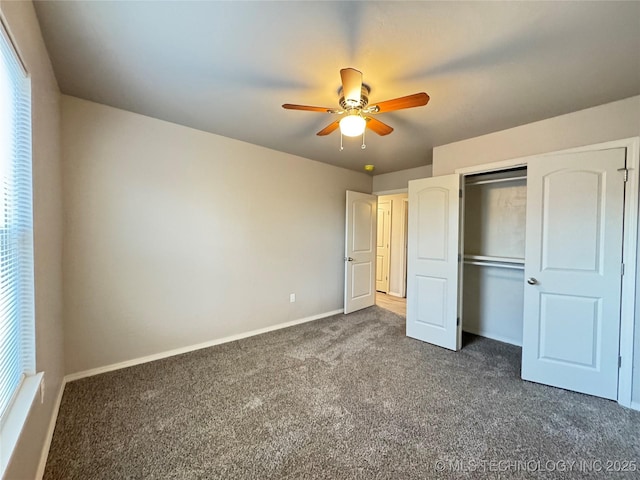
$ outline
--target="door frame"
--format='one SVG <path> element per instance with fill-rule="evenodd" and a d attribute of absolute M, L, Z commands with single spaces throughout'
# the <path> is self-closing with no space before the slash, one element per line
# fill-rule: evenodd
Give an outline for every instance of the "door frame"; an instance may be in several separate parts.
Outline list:
<path fill-rule="evenodd" d="M 622 259 L 625 269 L 622 281 L 619 354 L 622 362 L 618 372 L 618 395 L 617 402 L 623 406 L 640 410 L 640 401 L 633 402 L 632 398 L 635 328 L 635 318 L 638 317 L 638 327 L 640 335 L 640 302 L 636 303 L 636 278 L 638 273 L 637 262 L 639 202 L 640 174 L 640 137 L 632 137 L 623 139 L 540 154 L 457 169 L 454 172 L 464 176 L 472 174 L 484 173 L 508 169 L 526 165 L 537 158 L 560 154 L 603 150 L 615 148 L 625 148 L 627 152 L 626 165 L 628 173 L 628 179 L 625 191 L 623 230 L 623 255 Z"/>
<path fill-rule="evenodd" d="M 407 267 L 408 255 L 407 251 L 408 235 L 408 187 L 406 188 L 373 192 L 372 194 L 380 197 L 406 194 L 405 198 L 401 199 L 402 203 L 401 214 L 401 238 L 398 242 L 402 243 L 402 248 L 399 262 L 401 266 L 401 288 L 399 292 L 388 291 L 388 295 L 406 299 L 407 291 Z"/>
<path fill-rule="evenodd" d="M 401 262 L 402 268 L 402 281 L 401 296 L 406 299 L 407 285 L 407 271 L 408 249 L 408 196 L 403 199 L 402 210 L 402 230 L 401 228 L 402 236 L 402 258 Z"/>

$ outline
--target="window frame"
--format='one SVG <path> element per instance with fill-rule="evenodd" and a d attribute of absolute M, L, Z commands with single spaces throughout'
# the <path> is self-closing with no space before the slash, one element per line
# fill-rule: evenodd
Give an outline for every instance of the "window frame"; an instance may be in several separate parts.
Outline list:
<path fill-rule="evenodd" d="M 28 242 L 30 264 L 29 262 L 30 273 L 26 287 L 30 301 L 28 316 L 21 317 L 19 321 L 24 323 L 30 331 L 29 345 L 25 347 L 20 341 L 20 349 L 30 355 L 29 362 L 31 368 L 24 372 L 22 380 L 14 391 L 6 409 L 0 418 L 0 479 L 5 474 L 21 433 L 25 425 L 39 388 L 43 385 L 44 372 L 36 373 L 35 322 L 35 304 L 34 294 L 35 286 L 33 242 L 34 235 L 33 222 L 33 156 L 30 149 L 28 159 L 30 164 L 29 175 L 29 185 L 31 186 L 29 210 L 30 219 L 28 237 L 23 241 Z M 29 99 L 29 146 L 32 147 L 32 138 L 33 128 L 31 100 L 32 96 L 31 77 L 17 48 L 16 44 L 1 10 L 0 11 L 0 34 L 14 56 L 14 60 L 18 63 L 28 83 Z M 19 288 L 25 288 L 24 284 L 20 283 Z M 41 389 L 41 403 L 43 401 Z"/>

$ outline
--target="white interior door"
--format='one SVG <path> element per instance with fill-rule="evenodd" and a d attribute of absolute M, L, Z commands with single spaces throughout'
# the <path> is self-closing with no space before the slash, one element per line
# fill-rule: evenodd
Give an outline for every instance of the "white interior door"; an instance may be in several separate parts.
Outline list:
<path fill-rule="evenodd" d="M 375 304 L 375 270 L 376 250 L 377 196 L 368 194 L 346 191 L 346 228 L 345 251 L 345 280 L 344 313 L 347 314 L 371 306 Z"/>
<path fill-rule="evenodd" d="M 537 159 L 528 165 L 526 246 L 525 253 L 525 284 L 522 365 L 522 378 L 528 380 L 611 399 L 617 399 L 623 229 L 624 178 L 617 170 L 625 167 L 625 148 L 569 154 L 561 154 Z"/>
<path fill-rule="evenodd" d="M 387 201 L 378 203 L 377 214 L 377 234 L 376 247 L 377 251 L 376 258 L 376 290 L 381 292 L 388 293 L 389 289 L 390 246 L 391 236 L 391 202 Z"/>
<path fill-rule="evenodd" d="M 453 350 L 460 349 L 461 331 L 457 320 L 458 316 L 459 266 L 458 260 L 460 223 L 460 176 L 456 174 L 409 181 L 408 261 L 407 290 L 407 321 L 406 332 L 408 336 Z"/>

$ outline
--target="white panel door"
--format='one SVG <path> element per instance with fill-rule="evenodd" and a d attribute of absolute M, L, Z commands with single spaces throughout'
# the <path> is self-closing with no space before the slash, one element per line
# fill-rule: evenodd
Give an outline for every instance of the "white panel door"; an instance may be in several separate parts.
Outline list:
<path fill-rule="evenodd" d="M 625 167 L 625 149 L 606 150 L 549 156 L 537 159 L 528 165 L 526 246 L 525 251 L 525 281 L 522 374 L 523 379 L 611 399 L 617 399 L 623 229 L 624 183 L 622 174 L 617 170 Z"/>
<path fill-rule="evenodd" d="M 376 290 L 381 292 L 388 293 L 389 287 L 390 246 L 391 236 L 391 202 L 387 201 L 378 203 L 377 216 L 377 230 L 376 247 L 377 251 L 376 258 Z"/>
<path fill-rule="evenodd" d="M 347 314 L 374 305 L 375 301 L 375 266 L 376 248 L 375 243 L 377 212 L 377 196 L 368 194 L 346 191 L 346 228 L 345 251 L 345 286 L 344 313 Z"/>
<path fill-rule="evenodd" d="M 460 211 L 460 176 L 456 174 L 411 181 L 409 183 L 408 263 L 407 288 L 407 316 L 406 335 L 411 337 L 453 350 L 459 350 L 461 337 L 457 322 L 458 313 L 459 269 L 458 257 L 459 249 Z"/>

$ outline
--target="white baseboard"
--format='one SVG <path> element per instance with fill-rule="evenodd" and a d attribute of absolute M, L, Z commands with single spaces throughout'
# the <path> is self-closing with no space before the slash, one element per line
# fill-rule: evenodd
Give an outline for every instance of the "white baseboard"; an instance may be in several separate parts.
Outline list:
<path fill-rule="evenodd" d="M 53 436 L 64 391 L 66 383 L 67 383 L 65 378 L 63 378 L 54 407 L 47 431 L 37 470 L 35 480 L 41 480 L 44 475 L 47 460 Z"/>
<path fill-rule="evenodd" d="M 221 338 L 189 346 L 179 348 L 121 362 L 74 373 L 65 376 L 65 381 L 69 382 L 88 377 L 145 363 L 210 347 L 277 330 L 320 319 L 342 313 L 344 309 L 339 309 L 308 317 L 278 324 L 263 328 Z"/>
<path fill-rule="evenodd" d="M 388 295 L 401 298 L 404 298 L 402 294 L 390 291 L 389 290 Z"/>

